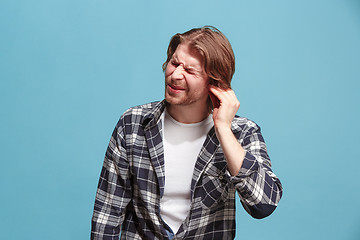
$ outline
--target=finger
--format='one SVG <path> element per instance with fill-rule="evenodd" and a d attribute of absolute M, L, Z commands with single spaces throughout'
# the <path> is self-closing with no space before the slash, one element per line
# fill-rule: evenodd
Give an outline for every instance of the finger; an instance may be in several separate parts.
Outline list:
<path fill-rule="evenodd" d="M 237 99 L 235 95 L 231 89 L 224 90 L 222 89 L 215 89 L 214 92 L 222 104 L 224 104 L 228 106 L 234 104 L 232 103 L 237 102 Z"/>
<path fill-rule="evenodd" d="M 226 100 L 223 98 L 227 96 L 224 94 L 225 92 L 226 91 L 218 87 L 214 86 L 210 86 L 209 89 L 211 93 L 212 93 L 221 101 Z"/>
<path fill-rule="evenodd" d="M 232 102 L 233 101 L 238 101 L 237 97 L 234 91 L 232 90 L 227 93 L 230 95 L 228 95 Z"/>
<path fill-rule="evenodd" d="M 222 88 L 219 92 L 219 94 L 223 96 L 225 98 L 230 102 L 238 101 L 238 100 L 235 93 L 232 89 L 228 89 L 224 90 Z"/>

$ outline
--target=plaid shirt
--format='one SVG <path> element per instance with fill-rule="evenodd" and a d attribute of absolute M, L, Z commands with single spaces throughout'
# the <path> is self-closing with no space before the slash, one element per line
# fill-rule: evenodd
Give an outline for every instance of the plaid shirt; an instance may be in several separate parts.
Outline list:
<path fill-rule="evenodd" d="M 162 124 L 161 115 L 165 108 L 165 101 L 148 104 L 132 108 L 126 111 L 120 119 L 113 133 L 106 153 L 97 191 L 92 222 L 91 239 L 119 239 L 121 225 L 121 239 L 168 239 L 167 231 L 171 231 L 161 218 L 160 213 L 160 200 L 164 192 L 165 175 L 164 170 L 164 153 L 162 139 Z M 235 116 L 232 125 L 232 130 L 239 142 L 247 152 L 241 168 L 237 176 L 231 176 L 227 170 L 226 161 L 213 127 L 209 132 L 199 154 L 194 170 L 191 186 L 191 208 L 189 214 L 173 239 L 233 239 L 235 235 L 235 192 L 238 192 L 242 204 L 248 213 L 255 218 L 264 218 L 273 212 L 282 195 L 282 187 L 280 181 L 272 172 L 271 165 L 260 129 L 254 122 Z"/>

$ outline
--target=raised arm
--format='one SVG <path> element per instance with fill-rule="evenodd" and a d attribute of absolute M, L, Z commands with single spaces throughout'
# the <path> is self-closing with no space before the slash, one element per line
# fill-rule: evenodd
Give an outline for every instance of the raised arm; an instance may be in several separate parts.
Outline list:
<path fill-rule="evenodd" d="M 259 128 L 255 123 L 248 121 L 241 123 L 243 129 L 236 134 L 236 137 L 232 131 L 232 123 L 240 104 L 235 94 L 231 89 L 223 90 L 217 87 L 209 86 L 210 94 L 214 107 L 213 116 L 216 133 L 224 153 L 227 163 L 229 172 L 232 176 L 232 181 L 235 185 L 240 197 L 242 204 L 247 212 L 255 218 L 262 218 L 268 216 L 274 211 L 282 195 L 282 186 L 279 180 L 271 169 L 271 163 L 267 152 L 265 143 Z"/>

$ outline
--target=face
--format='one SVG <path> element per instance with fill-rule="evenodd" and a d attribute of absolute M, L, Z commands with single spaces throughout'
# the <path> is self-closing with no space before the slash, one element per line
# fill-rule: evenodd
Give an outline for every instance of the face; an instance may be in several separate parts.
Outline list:
<path fill-rule="evenodd" d="M 179 44 L 167 66 L 165 72 L 165 98 L 170 105 L 177 105 L 190 106 L 188 105 L 203 107 L 207 107 L 208 91 L 208 77 L 204 69 L 203 58 L 198 51 L 191 48 L 186 44 Z"/>

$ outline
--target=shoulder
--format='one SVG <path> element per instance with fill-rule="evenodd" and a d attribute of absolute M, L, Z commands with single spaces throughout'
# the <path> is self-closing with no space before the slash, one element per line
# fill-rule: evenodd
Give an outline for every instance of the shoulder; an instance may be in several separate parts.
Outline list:
<path fill-rule="evenodd" d="M 253 121 L 247 118 L 236 115 L 233 120 L 232 123 L 232 130 L 235 132 L 253 132 L 258 131 L 260 130 L 260 126 L 258 125 Z"/>
<path fill-rule="evenodd" d="M 152 102 L 136 106 L 130 108 L 125 111 L 121 118 L 128 116 L 144 116 L 148 114 L 148 113 L 153 111 L 156 107 L 157 106 L 162 103 L 159 101 L 154 101 L 156 102 Z"/>
<path fill-rule="evenodd" d="M 148 103 L 132 107 L 125 111 L 121 117 L 118 123 L 118 127 L 128 125 L 141 125 L 146 124 L 150 120 L 156 118 L 161 115 L 162 112 L 165 107 L 165 102 L 163 101 L 156 101 Z"/>
<path fill-rule="evenodd" d="M 153 102 L 132 107 L 125 111 L 120 118 L 117 123 L 112 135 L 114 139 L 117 139 L 117 141 L 125 141 L 125 139 L 131 139 L 135 136 L 142 135 L 143 130 L 146 126 L 149 121 L 155 118 L 154 116 L 160 115 L 164 105 L 164 101 L 160 102 L 161 101 Z M 125 144 L 124 142 L 121 143 Z"/>

